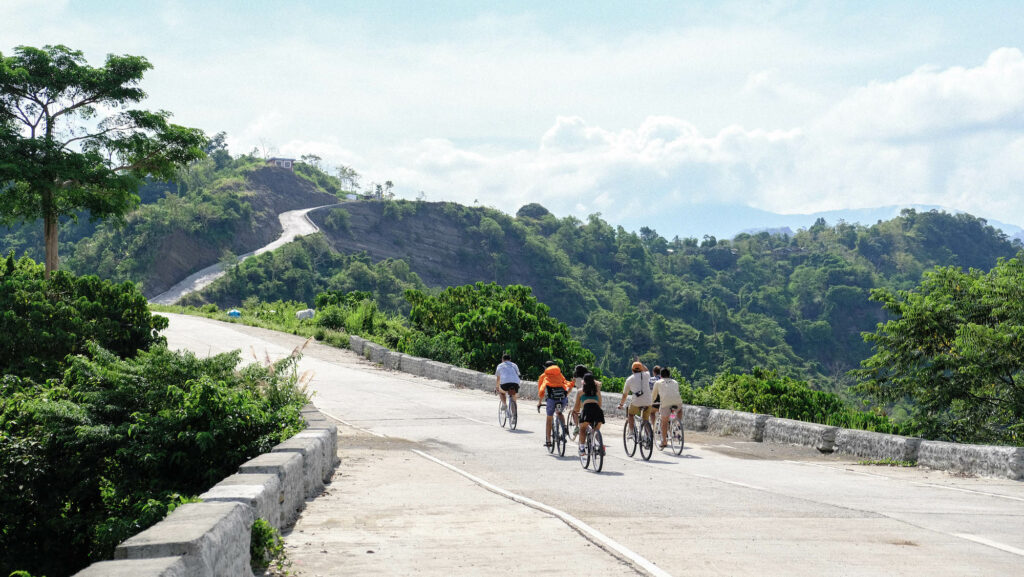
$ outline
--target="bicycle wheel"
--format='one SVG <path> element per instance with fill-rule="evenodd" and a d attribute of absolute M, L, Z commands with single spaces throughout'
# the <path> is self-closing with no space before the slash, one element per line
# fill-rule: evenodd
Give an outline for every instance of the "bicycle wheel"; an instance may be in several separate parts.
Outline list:
<path fill-rule="evenodd" d="M 564 456 L 567 442 L 567 434 L 566 427 L 563 421 L 564 418 L 562 414 L 558 414 L 553 424 L 553 440 L 558 451 L 559 456 Z"/>
<path fill-rule="evenodd" d="M 679 416 L 671 421 L 669 434 L 671 446 L 676 455 L 681 455 L 684 447 L 684 428 Z"/>
<path fill-rule="evenodd" d="M 629 425 L 635 419 L 632 417 L 627 415 L 627 419 L 623 429 L 623 439 L 624 449 L 627 455 L 631 457 L 635 454 L 637 445 L 637 440 L 636 425 L 631 432 Z"/>
<path fill-rule="evenodd" d="M 509 430 L 515 430 L 517 425 L 517 404 L 515 399 L 510 399 L 508 406 L 508 414 Z"/>
<path fill-rule="evenodd" d="M 588 435 L 589 439 L 590 450 L 592 453 L 593 468 L 595 472 L 599 472 L 603 469 L 604 453 L 603 439 L 599 430 L 594 429 L 592 434 Z"/>
<path fill-rule="evenodd" d="M 588 468 L 591 458 L 592 451 L 591 449 L 589 435 L 588 435 L 587 439 L 583 439 L 583 451 L 579 455 L 581 465 L 584 469 Z"/>
<path fill-rule="evenodd" d="M 653 436 L 653 430 L 649 421 L 650 420 L 644 420 L 641 427 L 640 438 L 639 442 L 641 457 L 645 460 L 649 460 L 653 452 L 653 445 L 654 441 Z"/>
<path fill-rule="evenodd" d="M 499 397 L 498 414 L 498 421 L 500 426 L 504 428 L 508 419 L 508 412 L 505 404 L 501 402 Z"/>
<path fill-rule="evenodd" d="M 576 413 L 570 412 L 568 419 L 567 430 L 570 440 L 577 441 L 579 434 L 579 426 L 578 417 Z"/>

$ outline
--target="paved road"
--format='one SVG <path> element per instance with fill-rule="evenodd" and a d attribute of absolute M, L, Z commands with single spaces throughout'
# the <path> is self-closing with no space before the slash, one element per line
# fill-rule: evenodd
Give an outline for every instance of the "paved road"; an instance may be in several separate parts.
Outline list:
<path fill-rule="evenodd" d="M 324 496 L 311 502 L 286 540 L 299 575 L 366 574 L 405 575 L 578 573 L 592 566 L 596 574 L 745 575 L 846 575 L 1024 576 L 1024 482 L 953 476 L 939 471 L 870 467 L 798 449 L 689 434 L 683 457 L 657 452 L 649 463 L 623 456 L 619 421 L 606 425 L 609 457 L 601 474 L 582 471 L 575 457 L 554 458 L 542 448 L 543 421 L 527 404 L 521 412 L 520 430 L 513 434 L 497 427 L 495 396 L 376 367 L 348 351 L 312 344 L 306 351 L 301 368 L 314 371 L 314 403 L 324 412 L 343 421 L 339 475 Z M 188 348 L 202 355 L 236 348 L 281 357 L 302 341 L 296 337 L 202 319 L 172 315 L 168 338 L 172 348 Z M 541 509 L 549 506 L 580 523 L 573 528 Z"/>
<path fill-rule="evenodd" d="M 283 231 L 279 238 L 273 242 L 254 251 L 238 256 L 239 261 L 260 254 L 274 250 L 301 236 L 315 233 L 320 230 L 308 217 L 308 212 L 324 207 L 314 207 L 285 212 L 278 215 Z M 189 276 L 149 301 L 157 304 L 172 305 L 187 294 L 201 290 L 213 282 L 224 274 L 223 266 L 219 262 Z"/>

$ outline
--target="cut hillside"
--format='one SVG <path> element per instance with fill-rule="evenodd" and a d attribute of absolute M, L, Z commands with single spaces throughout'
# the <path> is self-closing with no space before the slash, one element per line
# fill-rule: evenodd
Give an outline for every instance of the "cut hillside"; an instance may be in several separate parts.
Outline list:
<path fill-rule="evenodd" d="M 494 221 L 485 210 L 444 202 L 412 202 L 400 203 L 369 201 L 347 202 L 340 208 L 320 210 L 310 213 L 310 217 L 324 233 L 332 249 L 341 253 L 365 253 L 374 263 L 388 259 L 404 260 L 426 285 L 439 288 L 485 282 L 496 282 L 502 285 L 519 284 L 531 287 L 537 298 L 563 314 L 562 319 L 569 322 L 582 320 L 579 307 L 558 307 L 559 293 L 565 293 L 565 287 L 546 274 L 537 249 L 515 235 L 505 233 Z M 349 216 L 340 219 L 331 217 L 331 212 L 342 210 Z"/>
<path fill-rule="evenodd" d="M 152 268 L 144 283 L 144 293 L 148 298 L 159 294 L 190 274 L 215 263 L 228 251 L 238 255 L 251 252 L 276 240 L 283 231 L 277 214 L 288 211 L 335 203 L 337 198 L 321 191 L 310 182 L 285 169 L 273 167 L 265 167 L 247 173 L 242 181 L 229 181 L 219 185 L 219 190 L 233 192 L 242 201 L 251 207 L 251 218 L 241 218 L 226 222 L 222 230 L 199 229 L 191 231 L 174 230 L 160 240 L 153 253 Z"/>

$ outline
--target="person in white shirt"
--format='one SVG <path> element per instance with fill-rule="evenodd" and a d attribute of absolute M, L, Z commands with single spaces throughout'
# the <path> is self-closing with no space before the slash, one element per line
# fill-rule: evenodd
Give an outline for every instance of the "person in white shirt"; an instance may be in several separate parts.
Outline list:
<path fill-rule="evenodd" d="M 496 390 L 500 397 L 502 404 L 506 406 L 506 392 L 514 402 L 516 395 L 519 391 L 520 387 L 521 376 L 518 366 L 512 362 L 510 354 L 506 353 L 502 356 L 502 361 L 496 368 Z"/>
<path fill-rule="evenodd" d="M 678 382 L 671 378 L 670 371 L 668 368 L 662 368 L 660 372 L 660 379 L 655 383 L 651 398 L 660 400 L 660 407 L 659 412 L 661 419 L 662 442 L 659 448 L 665 448 L 667 444 L 670 414 L 674 406 L 681 410 L 683 402 L 679 390 L 679 386 Z"/>
<path fill-rule="evenodd" d="M 622 409 L 628 394 L 633 396 L 627 411 L 627 415 L 632 416 L 640 413 L 642 419 L 649 419 L 652 405 L 652 396 L 649 385 L 651 377 L 646 367 L 640 361 L 636 361 L 631 365 L 632 375 L 626 379 L 618 408 Z M 627 419 L 628 431 L 633 432 L 633 419 Z"/>

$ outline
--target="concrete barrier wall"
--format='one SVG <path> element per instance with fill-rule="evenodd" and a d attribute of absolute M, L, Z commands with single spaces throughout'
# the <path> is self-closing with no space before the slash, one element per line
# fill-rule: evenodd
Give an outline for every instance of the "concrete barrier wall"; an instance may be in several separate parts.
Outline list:
<path fill-rule="evenodd" d="M 424 377 L 442 381 L 448 382 L 448 374 L 452 368 L 452 366 L 447 364 L 431 360 L 427 360 L 424 364 Z"/>
<path fill-rule="evenodd" d="M 264 518 L 278 529 L 287 527 L 297 519 L 304 505 L 305 485 L 303 474 L 303 460 L 301 454 L 293 452 L 279 452 L 262 454 L 243 464 L 239 469 L 239 474 L 252 473 L 275 474 L 279 480 L 279 491 L 278 500 L 280 504 L 280 510 L 277 520 L 268 517 Z"/>
<path fill-rule="evenodd" d="M 464 387 L 469 387 L 476 388 L 475 386 L 477 382 L 476 376 L 478 373 L 469 369 L 457 367 L 452 367 L 449 371 L 447 381 L 457 386 Z"/>
<path fill-rule="evenodd" d="M 917 460 L 919 464 L 938 469 L 977 474 L 992 477 L 1004 477 L 1012 479 L 1024 479 L 1024 448 L 970 445 L 933 441 L 922 441 L 918 447 Z"/>
<path fill-rule="evenodd" d="M 77 573 L 76 577 L 120 576 L 145 577 L 191 577 L 252 576 L 249 553 L 252 524 L 256 518 L 263 518 L 276 528 L 283 528 L 294 522 L 304 504 L 304 497 L 317 495 L 337 464 L 337 428 L 310 405 L 301 411 L 310 427 L 273 448 L 272 452 L 257 456 L 239 467 L 239 472 L 226 478 L 201 495 L 203 502 L 182 504 L 160 522 L 121 543 L 114 551 L 114 560 L 95 563 Z"/>
<path fill-rule="evenodd" d="M 255 517 L 252 507 L 236 502 L 186 503 L 178 507 L 163 520 L 120 544 L 114 551 L 115 560 L 147 559 L 180 556 L 184 561 L 188 575 L 207 577 L 232 576 L 248 577 L 252 575 L 249 552 L 251 529 Z"/>
<path fill-rule="evenodd" d="M 399 366 L 399 371 L 419 376 L 424 376 L 424 365 L 427 360 L 423 358 L 406 355 L 402 356 Z"/>
<path fill-rule="evenodd" d="M 401 353 L 391 351 L 385 356 L 383 364 L 384 368 L 396 371 L 400 369 L 402 358 L 407 356 Z"/>
<path fill-rule="evenodd" d="M 836 433 L 835 452 L 874 460 L 882 460 L 889 459 L 899 461 L 912 461 L 917 460 L 917 451 L 922 439 L 859 430 L 841 429 Z"/>
<path fill-rule="evenodd" d="M 787 419 L 769 418 L 764 425 L 763 441 L 782 444 L 792 444 L 816 448 L 822 452 L 829 453 L 833 451 L 838 427 L 830 426 Z"/>
<path fill-rule="evenodd" d="M 685 429 L 697 431 L 706 431 L 708 426 L 708 418 L 712 410 L 710 407 L 703 406 L 689 405 L 683 404 L 683 421 Z"/>
<path fill-rule="evenodd" d="M 765 425 L 772 416 L 766 415 L 719 409 L 711 409 L 707 418 L 707 431 L 716 434 L 726 436 L 735 436 L 759 442 L 763 440 L 763 434 Z"/>
<path fill-rule="evenodd" d="M 362 355 L 363 351 L 364 344 L 366 341 L 361 337 L 353 335 L 349 335 L 349 348 L 357 354 Z"/>

